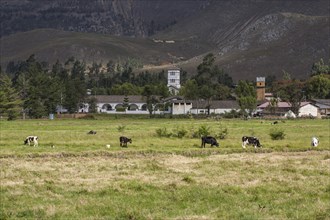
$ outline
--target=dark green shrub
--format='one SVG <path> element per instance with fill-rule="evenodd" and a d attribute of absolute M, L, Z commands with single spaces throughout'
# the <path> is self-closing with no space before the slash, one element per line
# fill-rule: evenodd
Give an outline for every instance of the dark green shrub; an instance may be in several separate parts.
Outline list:
<path fill-rule="evenodd" d="M 269 134 L 272 140 L 281 140 L 285 138 L 285 134 L 283 130 L 277 129 L 272 129 Z"/>
<path fill-rule="evenodd" d="M 183 138 L 188 132 L 185 128 L 177 128 L 179 129 L 175 129 L 175 131 L 173 132 L 175 132 L 174 136 L 179 138 Z"/>
<path fill-rule="evenodd" d="M 168 132 L 166 128 L 158 128 L 160 129 L 156 129 L 156 135 L 159 137 L 171 137 L 172 133 Z"/>
<path fill-rule="evenodd" d="M 198 130 L 193 132 L 192 137 L 195 138 L 199 138 L 203 136 L 206 136 L 210 134 L 210 127 L 209 127 L 205 125 L 201 125 L 198 129 Z"/>
<path fill-rule="evenodd" d="M 222 129 L 220 131 L 216 136 L 217 138 L 221 139 L 225 139 L 228 134 L 228 129 L 226 128 Z"/>
<path fill-rule="evenodd" d="M 225 139 L 228 134 L 228 130 L 227 127 L 223 126 L 223 125 L 220 121 L 219 126 L 220 131 L 214 135 L 216 136 L 214 137 L 221 139 Z"/>

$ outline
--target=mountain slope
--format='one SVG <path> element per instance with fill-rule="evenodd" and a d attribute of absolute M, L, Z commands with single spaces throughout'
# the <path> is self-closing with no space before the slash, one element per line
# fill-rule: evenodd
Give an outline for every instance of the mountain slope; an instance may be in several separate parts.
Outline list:
<path fill-rule="evenodd" d="M 256 76 L 262 76 L 273 75 L 282 76 L 284 70 L 288 72 L 294 77 L 299 78 L 306 78 L 311 68 L 312 64 L 322 58 L 329 61 L 329 18 L 322 16 L 308 16 L 299 14 L 285 13 L 278 14 L 270 14 L 260 18 L 255 21 L 248 24 L 241 30 L 239 34 L 227 34 L 229 39 L 226 44 L 219 40 L 217 48 L 211 51 L 216 55 L 216 63 L 221 66 L 231 74 L 235 79 L 242 78 L 252 79 Z M 189 70 L 193 70 L 197 63 L 201 63 L 202 57 L 197 58 L 186 62 L 181 66 Z"/>
<path fill-rule="evenodd" d="M 2 0 L 0 6 L 0 18 L 2 26 L 0 36 L 6 36 L 17 32 L 48 28 L 61 30 L 78 32 L 99 33 L 121 36 L 134 36 L 138 37 L 147 36 L 163 29 L 175 23 L 182 18 L 191 15 L 208 1 L 203 0 L 187 1 L 188 0 L 174 1 L 152 0 L 89 0 L 91 1 L 82 0 Z"/>
<path fill-rule="evenodd" d="M 108 35 L 88 33 L 82 33 L 62 31 L 51 29 L 39 29 L 31 31 L 19 33 L 1 38 L 1 64 L 5 66 L 10 61 L 25 60 L 32 54 L 36 54 L 37 58 L 43 61 L 53 63 L 58 59 L 65 62 L 69 57 L 73 56 L 88 63 L 95 62 L 106 64 L 110 60 L 125 60 L 128 58 L 134 58 L 146 64 L 156 65 L 172 63 L 198 55 L 212 49 L 205 43 L 201 43 L 198 48 L 191 46 L 189 42 L 181 41 L 173 43 L 159 42 L 146 38 L 139 38 L 121 37 Z"/>
<path fill-rule="evenodd" d="M 72 55 L 89 63 L 94 61 L 106 63 L 110 59 L 124 59 L 128 57 L 141 60 L 150 71 L 169 67 L 172 63 L 187 70 L 190 75 L 195 74 L 197 65 L 201 62 L 204 55 L 212 51 L 216 56 L 216 63 L 225 69 L 235 80 L 242 79 L 253 79 L 257 76 L 275 75 L 281 77 L 284 69 L 294 77 L 306 78 L 312 64 L 320 59 L 329 60 L 329 0 L 246 0 L 242 1 L 236 0 L 229 1 L 225 0 L 184 0 L 180 1 L 146 0 L 114 0 L 110 1 L 98 0 L 91 1 L 71 0 L 66 1 L 52 0 L 27 0 L 23 1 L 11 0 L 0 6 L 1 16 L 1 64 L 4 65 L 11 60 L 25 59 L 34 52 L 41 60 L 52 62 L 59 58 L 65 60 Z M 99 34 L 81 33 L 83 32 L 95 32 Z M 25 30 L 32 30 L 27 32 L 17 33 Z M 36 28 L 53 28 L 51 29 L 34 29 Z M 70 30 L 75 32 L 61 31 Z"/>

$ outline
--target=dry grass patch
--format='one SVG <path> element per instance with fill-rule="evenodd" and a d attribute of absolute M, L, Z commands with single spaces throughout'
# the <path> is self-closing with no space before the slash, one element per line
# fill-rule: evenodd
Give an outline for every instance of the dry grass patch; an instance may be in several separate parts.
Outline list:
<path fill-rule="evenodd" d="M 4 217 L 12 218 L 8 213 L 12 213 L 12 217 L 37 218 L 56 217 L 65 218 L 95 218 L 94 213 L 98 213 L 97 218 L 109 217 L 114 218 L 120 216 L 124 218 L 137 217 L 137 219 L 143 218 L 196 219 L 239 218 L 245 215 L 255 218 L 266 217 L 270 219 L 281 218 L 292 218 L 295 214 L 299 217 L 327 217 L 330 187 L 329 180 L 330 174 L 328 152 L 318 152 L 284 153 L 272 153 L 260 154 L 250 153 L 223 155 L 215 155 L 195 158 L 178 155 L 161 154 L 141 155 L 128 155 L 124 158 L 119 158 L 108 156 L 79 157 L 11 158 L 0 158 L 1 172 L 1 190 L 4 201 L 2 208 Z M 308 212 L 291 213 L 294 206 L 304 207 L 309 206 Z M 25 203 L 30 203 L 32 207 L 26 208 Z"/>
<path fill-rule="evenodd" d="M 24 185 L 28 182 L 33 180 L 37 184 L 44 184 L 44 182 L 50 180 L 57 184 L 76 186 L 82 185 L 90 190 L 97 190 L 119 181 L 132 180 L 142 181 L 148 184 L 159 185 L 166 185 L 172 183 L 179 185 L 184 183 L 182 179 L 188 176 L 199 184 L 214 186 L 225 185 L 234 185 L 242 187 L 247 187 L 254 186 L 268 182 L 280 182 L 288 184 L 294 183 L 299 185 L 306 184 L 304 181 L 315 173 L 320 173 L 326 176 L 330 176 L 330 160 L 326 159 L 327 152 L 298 152 L 296 153 L 280 153 L 260 154 L 246 153 L 242 154 L 216 155 L 200 158 L 194 158 L 177 155 L 170 155 L 132 156 L 125 158 L 101 157 L 103 156 L 93 157 L 47 158 L 36 158 L 32 159 L 22 158 L 13 158 L 1 159 L 1 166 L 2 186 Z M 307 181 L 312 184 L 312 180 Z M 316 179 L 321 177 L 312 177 Z"/>

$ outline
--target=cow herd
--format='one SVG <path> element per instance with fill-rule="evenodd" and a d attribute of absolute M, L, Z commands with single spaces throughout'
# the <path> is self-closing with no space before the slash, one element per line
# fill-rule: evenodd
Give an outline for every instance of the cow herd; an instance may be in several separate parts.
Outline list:
<path fill-rule="evenodd" d="M 258 138 L 254 137 L 243 136 L 242 139 L 242 147 L 245 148 L 246 148 L 246 145 L 252 145 L 256 148 L 258 147 L 262 147 Z M 212 148 L 214 146 L 218 147 L 219 145 L 219 144 L 215 138 L 211 136 L 203 136 L 201 139 L 202 142 L 201 147 L 201 148 L 205 148 L 205 144 L 210 144 Z"/>
<path fill-rule="evenodd" d="M 243 136 L 242 139 L 242 146 L 245 150 L 247 144 L 248 145 L 253 145 L 255 149 L 256 148 L 261 148 L 262 146 L 260 143 L 259 139 L 256 137 Z M 205 144 L 211 144 L 211 148 L 213 146 L 219 146 L 219 144 L 215 138 L 211 136 L 205 136 L 201 138 L 202 142 L 201 147 L 204 148 L 205 148 Z M 317 147 L 319 144 L 319 139 L 316 137 L 312 137 L 311 146 L 313 147 Z"/>
<path fill-rule="evenodd" d="M 242 147 L 246 149 L 246 145 L 253 145 L 255 149 L 256 148 L 261 148 L 262 146 L 260 143 L 259 139 L 255 137 L 243 136 L 242 139 Z M 214 146 L 219 147 L 219 144 L 214 136 L 204 136 L 202 137 L 201 138 L 201 148 L 205 148 L 206 143 L 211 145 L 212 148 Z M 38 147 L 38 136 L 27 136 L 24 141 L 24 145 L 29 145 L 29 147 L 32 143 L 34 147 Z M 132 143 L 132 139 L 124 136 L 120 136 L 119 138 L 120 146 L 123 147 L 127 147 L 127 143 Z M 311 144 L 312 147 L 317 147 L 319 144 L 319 139 L 316 137 L 312 137 Z M 97 131 L 92 130 L 87 133 L 87 134 L 91 134 L 95 135 Z M 111 145 L 107 145 L 108 149 Z"/>

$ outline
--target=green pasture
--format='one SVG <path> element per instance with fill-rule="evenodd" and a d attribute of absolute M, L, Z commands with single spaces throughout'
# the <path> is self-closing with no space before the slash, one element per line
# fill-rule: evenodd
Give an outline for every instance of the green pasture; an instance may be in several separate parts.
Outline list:
<path fill-rule="evenodd" d="M 105 151 L 109 152 L 118 151 L 138 151 L 183 152 L 196 151 L 200 152 L 199 148 L 201 143 L 200 138 L 193 138 L 193 133 L 197 131 L 201 126 L 208 127 L 211 135 L 215 136 L 222 130 L 226 128 L 228 131 L 226 138 L 222 140 L 218 139 L 220 143 L 220 148 L 211 149 L 220 153 L 243 152 L 247 151 L 241 148 L 241 139 L 242 135 L 255 136 L 259 138 L 263 147 L 262 151 L 298 151 L 310 149 L 310 141 L 312 136 L 318 137 L 320 141 L 320 145 L 316 150 L 330 150 L 329 144 L 330 120 L 285 120 L 275 125 L 271 125 L 272 121 L 264 120 L 216 120 L 210 119 L 206 120 L 182 119 L 146 119 L 122 118 L 114 119 L 90 120 L 77 119 L 73 120 L 36 120 L 14 121 L 10 122 L 6 121 L 0 121 L 1 132 L 0 151 L 0 155 L 64 152 L 74 153 L 81 152 L 90 152 Z M 182 129 L 187 132 L 184 138 L 170 137 L 157 137 L 156 130 L 161 128 L 166 128 L 167 132 L 176 134 L 178 130 Z M 28 147 L 23 145 L 24 138 L 29 135 L 37 135 L 39 138 L 39 148 Z M 119 137 L 122 135 L 132 138 L 133 142 L 127 149 L 119 148 Z M 285 135 L 284 140 L 272 140 L 269 133 L 274 130 L 283 130 Z M 95 135 L 86 135 L 89 130 L 94 130 L 98 133 Z M 107 143 L 111 145 L 110 149 L 106 148 Z M 53 144 L 56 148 L 50 148 Z M 251 146 L 248 150 L 254 150 Z M 124 126 L 123 130 L 119 129 Z"/>
<path fill-rule="evenodd" d="M 286 120 L 275 125 L 268 120 L 164 119 L 151 119 L 139 117 L 110 117 L 93 120 L 74 119 L 0 121 L 0 170 L 1 174 L 0 203 L 0 219 L 190 219 L 330 219 L 330 120 Z M 220 147 L 200 149 L 200 138 L 191 137 L 201 127 L 208 127 L 211 135 L 215 136 L 224 129 L 229 131 L 225 139 L 219 139 Z M 244 134 L 258 137 L 263 145 L 262 149 L 255 149 L 251 146 L 246 149 L 241 148 L 241 138 Z M 24 138 L 29 135 L 39 135 L 39 147 L 27 146 L 23 145 Z M 133 138 L 133 143 L 124 148 L 119 147 L 119 137 L 122 135 Z M 282 130 L 286 137 L 282 140 L 272 140 L 269 133 L 275 129 Z M 170 137 L 157 137 L 156 130 L 165 127 L 167 132 L 175 134 Z M 316 148 L 310 148 L 311 136 L 317 136 L 321 144 Z M 174 137 L 181 130 L 186 130 L 186 136 L 182 138 Z M 89 130 L 95 130 L 97 135 L 87 135 Z"/>

